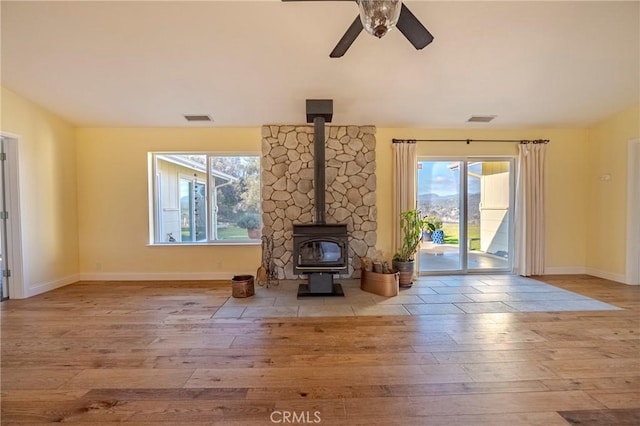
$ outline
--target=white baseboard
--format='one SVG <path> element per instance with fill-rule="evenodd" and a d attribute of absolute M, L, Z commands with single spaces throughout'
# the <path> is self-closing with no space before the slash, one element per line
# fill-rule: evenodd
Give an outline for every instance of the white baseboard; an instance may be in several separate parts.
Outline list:
<path fill-rule="evenodd" d="M 80 281 L 191 281 L 214 280 L 231 280 L 234 275 L 254 275 L 255 271 L 252 272 L 243 272 L 239 273 L 225 272 L 189 273 L 172 272 L 170 273 L 138 273 L 134 272 L 114 273 L 84 273 L 76 274 L 56 280 L 48 282 L 35 284 L 29 287 L 23 297 L 27 298 L 41 294 Z"/>
<path fill-rule="evenodd" d="M 623 274 L 614 273 L 603 271 L 593 268 L 587 268 L 587 274 L 590 275 L 601 278 L 617 282 L 627 284 L 631 284 L 627 281 L 627 277 Z"/>
<path fill-rule="evenodd" d="M 25 294 L 25 298 L 31 297 L 36 295 L 50 291 L 79 281 L 79 275 L 75 274 L 70 276 L 60 279 L 44 283 L 40 283 L 35 285 L 29 286 L 27 290 L 27 294 Z"/>
<path fill-rule="evenodd" d="M 544 274 L 547 275 L 572 275 L 587 274 L 587 268 L 582 266 L 574 266 L 570 267 L 545 267 Z"/>
<path fill-rule="evenodd" d="M 576 275 L 585 274 L 621 283 L 630 284 L 627 280 L 625 275 L 603 271 L 593 268 L 578 266 L 574 267 L 545 267 L 545 275 Z"/>
<path fill-rule="evenodd" d="M 79 281 L 190 281 L 213 280 L 231 280 L 234 275 L 239 275 L 243 274 L 250 275 L 254 275 L 255 271 L 250 272 L 242 272 L 238 273 L 226 272 L 178 272 L 156 273 L 134 272 L 105 272 L 83 273 L 79 274 Z"/>

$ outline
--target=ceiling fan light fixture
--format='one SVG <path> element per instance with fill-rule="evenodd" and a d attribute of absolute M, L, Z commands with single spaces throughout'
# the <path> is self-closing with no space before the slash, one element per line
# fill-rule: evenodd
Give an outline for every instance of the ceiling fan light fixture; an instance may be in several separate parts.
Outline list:
<path fill-rule="evenodd" d="M 379 38 L 383 37 L 387 33 L 396 26 L 401 12 L 402 4 L 402 0 L 358 0 L 360 15 L 360 19 L 365 30 L 369 33 Z"/>

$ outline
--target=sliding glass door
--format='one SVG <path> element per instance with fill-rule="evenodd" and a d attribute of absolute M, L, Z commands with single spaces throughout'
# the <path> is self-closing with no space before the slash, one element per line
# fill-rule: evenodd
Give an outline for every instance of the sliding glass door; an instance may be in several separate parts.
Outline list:
<path fill-rule="evenodd" d="M 417 191 L 418 209 L 424 214 L 428 215 L 428 219 L 437 229 L 424 233 L 420 254 L 420 272 L 446 272 L 462 270 L 462 255 L 459 241 L 462 219 L 463 188 L 460 170 L 465 164 L 460 161 L 434 161 L 418 160 L 418 180 Z"/>
<path fill-rule="evenodd" d="M 417 190 L 418 208 L 427 216 L 434 230 L 425 233 L 420 252 L 420 273 L 457 273 L 499 271 L 511 271 L 513 235 L 513 160 L 485 158 L 471 159 L 436 159 L 420 158 L 418 164 L 418 181 Z"/>

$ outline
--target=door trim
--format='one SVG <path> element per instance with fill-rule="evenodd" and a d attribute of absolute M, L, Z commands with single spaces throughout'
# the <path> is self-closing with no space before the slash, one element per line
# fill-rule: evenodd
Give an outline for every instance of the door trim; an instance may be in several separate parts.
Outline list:
<path fill-rule="evenodd" d="M 19 169 L 19 156 L 20 136 L 5 132 L 0 132 L 0 134 L 5 144 L 6 161 L 5 166 L 6 211 L 8 212 L 6 241 L 7 239 L 6 267 L 11 271 L 8 290 L 10 299 L 18 299 L 28 297 L 25 285 L 25 275 L 23 259 L 21 216 Z"/>
<path fill-rule="evenodd" d="M 640 138 L 635 138 L 628 141 L 627 170 L 627 223 L 626 246 L 626 274 L 625 281 L 627 284 L 640 285 L 640 183 L 640 168 L 637 167 L 640 160 Z"/>

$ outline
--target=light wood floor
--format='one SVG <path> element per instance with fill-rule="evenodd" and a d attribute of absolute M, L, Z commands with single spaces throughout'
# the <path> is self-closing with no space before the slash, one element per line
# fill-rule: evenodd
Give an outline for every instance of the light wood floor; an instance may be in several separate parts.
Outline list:
<path fill-rule="evenodd" d="M 618 311 L 517 313 L 376 317 L 212 319 L 212 314 L 230 295 L 229 283 L 180 282 L 166 283 L 79 283 L 25 300 L 10 300 L 1 304 L 2 336 L 1 382 L 2 424 L 70 421 L 85 425 L 119 421 L 158 425 L 210 424 L 233 425 L 308 424 L 345 425 L 565 425 L 573 423 L 601 425 L 640 424 L 640 289 L 586 276 L 545 277 L 543 281 L 625 308 Z"/>

